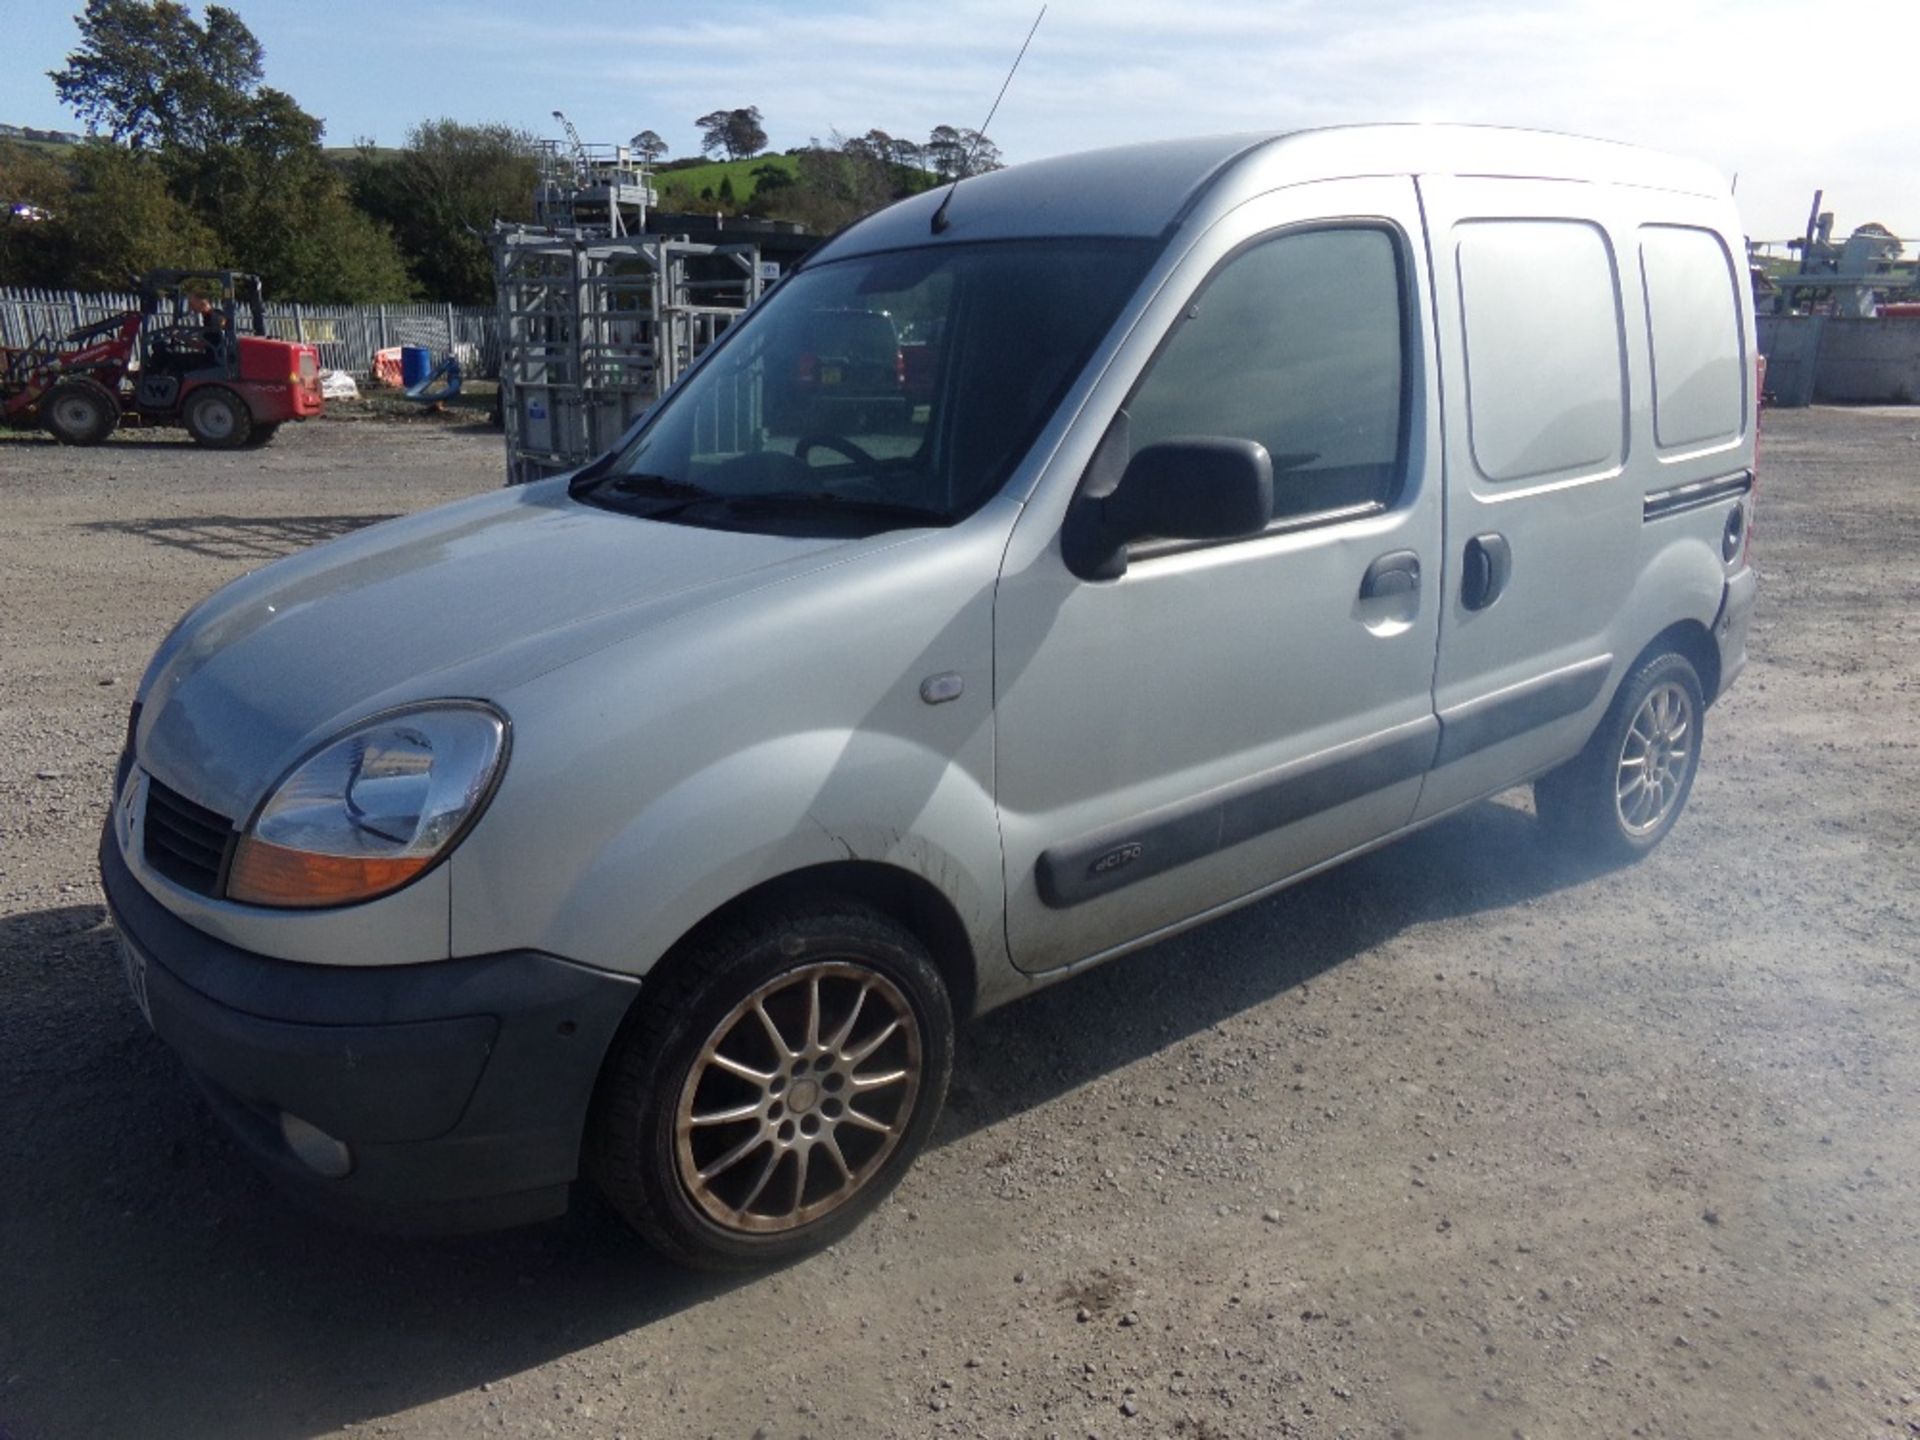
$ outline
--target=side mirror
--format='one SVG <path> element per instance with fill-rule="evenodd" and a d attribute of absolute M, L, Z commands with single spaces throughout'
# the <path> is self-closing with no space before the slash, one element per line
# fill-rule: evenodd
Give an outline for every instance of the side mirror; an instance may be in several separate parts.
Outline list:
<path fill-rule="evenodd" d="M 1266 448 L 1253 440 L 1204 437 L 1180 437 L 1146 447 L 1133 456 L 1116 486 L 1105 496 L 1082 494 L 1069 512 L 1062 538 L 1067 566 L 1083 579 L 1113 579 L 1126 572 L 1128 542 L 1148 536 L 1173 540 L 1222 540 L 1257 534 L 1270 523 L 1273 511 L 1273 466 Z"/>

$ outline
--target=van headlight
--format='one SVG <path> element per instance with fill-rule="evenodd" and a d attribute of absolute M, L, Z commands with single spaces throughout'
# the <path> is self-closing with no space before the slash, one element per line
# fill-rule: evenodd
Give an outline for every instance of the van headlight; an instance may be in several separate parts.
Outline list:
<path fill-rule="evenodd" d="M 238 843 L 229 874 L 226 897 L 243 903 L 281 907 L 325 907 L 367 900 L 404 886 L 439 860 L 477 818 L 494 788 L 506 751 L 507 722 L 494 710 L 472 702 L 446 702 L 386 714 L 351 728 L 300 762 L 269 794 Z"/>

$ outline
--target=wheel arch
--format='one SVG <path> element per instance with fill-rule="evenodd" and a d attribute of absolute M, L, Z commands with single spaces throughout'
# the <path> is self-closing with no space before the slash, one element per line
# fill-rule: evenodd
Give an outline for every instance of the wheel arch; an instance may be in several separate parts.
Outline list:
<path fill-rule="evenodd" d="M 925 944 L 947 989 L 956 1022 L 963 1023 L 974 1014 L 979 987 L 976 957 L 965 926 L 952 903 L 930 880 L 898 866 L 876 861 L 848 859 L 805 866 L 762 881 L 721 904 L 677 936 L 647 972 L 601 1057 L 591 1107 L 596 1112 L 603 1102 L 608 1069 L 620 1051 L 622 1041 L 645 1006 L 655 1002 L 665 980 L 676 972 L 686 955 L 697 950 L 709 937 L 758 915 L 801 904 L 817 904 L 824 896 L 839 897 L 868 905 L 909 930 Z M 593 1130 L 591 1117 L 583 1128 L 583 1144 Z"/>
<path fill-rule="evenodd" d="M 977 959 L 965 925 L 949 897 L 923 875 L 882 861 L 848 859 L 805 866 L 762 881 L 719 906 L 687 929 L 666 950 L 642 982 L 634 1004 L 646 1003 L 651 981 L 712 933 L 755 915 L 795 905 L 817 903 L 824 896 L 836 896 L 866 904 L 911 931 L 928 949 L 947 987 L 956 1017 L 965 1019 L 973 1013 L 978 987 Z"/>
<path fill-rule="evenodd" d="M 1678 653 L 1692 664 L 1700 678 L 1704 702 L 1710 706 L 1719 695 L 1721 676 L 1721 660 L 1719 650 L 1708 628 L 1696 620 L 1686 619 L 1669 625 L 1645 645 L 1623 672 L 1616 696 L 1646 662 L 1660 654 L 1670 652 Z"/>

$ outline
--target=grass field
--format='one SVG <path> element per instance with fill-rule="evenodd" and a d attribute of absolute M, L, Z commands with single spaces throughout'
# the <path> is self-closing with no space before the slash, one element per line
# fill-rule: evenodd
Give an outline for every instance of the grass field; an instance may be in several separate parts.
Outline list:
<path fill-rule="evenodd" d="M 682 205 L 695 207 L 718 198 L 722 182 L 730 179 L 734 204 L 744 207 L 752 201 L 759 185 L 754 171 L 770 164 L 797 181 L 799 177 L 798 160 L 796 156 L 769 153 L 742 160 L 708 163 L 676 170 L 655 172 L 652 182 L 660 197 L 661 208 L 670 210 Z M 908 171 L 910 177 L 917 174 L 921 177 L 916 190 L 930 188 L 937 182 L 931 173 Z M 704 197 L 702 192 L 711 189 L 712 197 Z M 895 166 L 896 177 L 902 172 Z"/>
<path fill-rule="evenodd" d="M 797 179 L 799 166 L 795 157 L 775 154 L 764 154 L 744 160 L 708 163 L 671 171 L 655 172 L 652 182 L 664 208 L 697 203 L 703 198 L 702 192 L 710 188 L 717 198 L 723 181 L 730 179 L 735 203 L 744 205 L 752 199 L 759 183 L 752 172 L 764 166 L 773 165 L 789 177 Z"/>

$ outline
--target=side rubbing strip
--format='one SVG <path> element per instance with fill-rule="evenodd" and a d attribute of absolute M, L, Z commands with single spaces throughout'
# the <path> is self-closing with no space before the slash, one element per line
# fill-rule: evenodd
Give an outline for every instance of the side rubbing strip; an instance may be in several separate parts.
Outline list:
<path fill-rule="evenodd" d="M 1440 726 L 1433 717 L 1425 717 L 1360 741 L 1320 753 L 1149 814 L 1126 826 L 1114 827 L 1046 850 L 1036 862 L 1036 879 L 1042 902 L 1055 909 L 1071 907 L 1424 773 L 1431 765 Z"/>
<path fill-rule="evenodd" d="M 1440 712 L 1441 734 L 1435 768 L 1585 709 L 1599 695 L 1613 662 L 1610 654 L 1584 661 Z"/>
<path fill-rule="evenodd" d="M 1679 486 L 1647 494 L 1643 503 L 1643 521 L 1650 521 L 1706 506 L 1732 496 L 1744 494 L 1751 490 L 1753 482 L 1752 471 L 1743 470 L 1735 474 Z"/>

